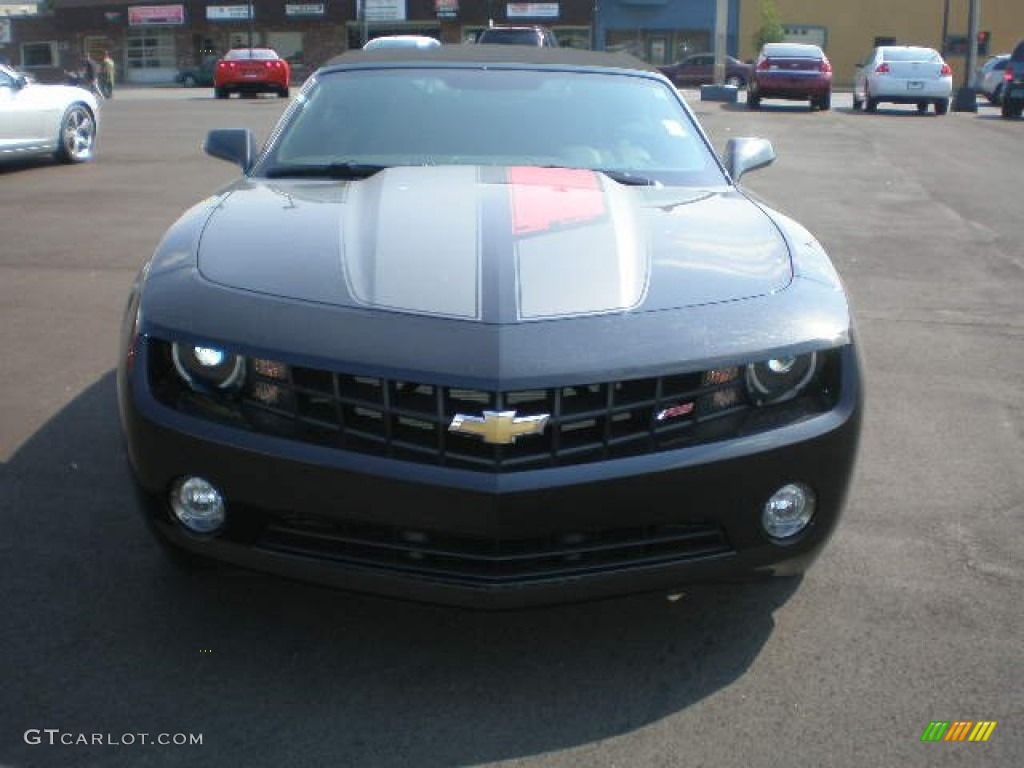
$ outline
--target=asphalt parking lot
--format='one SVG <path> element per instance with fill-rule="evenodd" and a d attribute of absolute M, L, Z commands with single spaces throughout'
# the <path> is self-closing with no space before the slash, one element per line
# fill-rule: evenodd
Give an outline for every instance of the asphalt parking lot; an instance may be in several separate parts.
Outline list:
<path fill-rule="evenodd" d="M 117 422 L 113 379 L 119 323 L 127 288 L 167 227 L 181 211 L 233 178 L 233 167 L 200 154 L 200 143 L 208 128 L 248 126 L 264 139 L 287 102 L 274 98 L 215 101 L 208 90 L 124 89 L 105 105 L 98 162 L 74 168 L 34 162 L 0 168 L 0 346 L 5 397 L 0 398 L 1 581 L 0 766 L 327 765 L 354 766 L 1024 766 L 1024 666 L 1021 661 L 1024 524 L 1024 217 L 1020 216 L 1024 120 L 1004 120 L 980 101 L 978 113 L 919 116 L 912 107 L 881 107 L 876 115 L 851 112 L 848 94 L 837 96 L 829 113 L 809 113 L 803 104 L 766 101 L 762 111 L 693 99 L 692 104 L 718 150 L 730 136 L 763 135 L 776 145 L 778 162 L 745 178 L 750 190 L 807 226 L 829 250 L 853 298 L 866 365 L 868 403 L 859 467 L 845 518 L 822 558 L 800 583 L 687 589 L 676 602 L 657 595 L 512 613 L 480 614 L 357 596 L 228 569 L 184 573 L 168 564 L 134 509 Z M 996 721 L 986 743 L 921 743 L 931 721 Z M 173 744 L 176 735 L 201 736 L 202 744 Z"/>

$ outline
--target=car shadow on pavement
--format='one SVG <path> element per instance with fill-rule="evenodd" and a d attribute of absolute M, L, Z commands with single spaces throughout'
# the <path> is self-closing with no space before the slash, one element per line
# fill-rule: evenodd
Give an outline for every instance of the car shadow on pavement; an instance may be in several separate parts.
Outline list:
<path fill-rule="evenodd" d="M 726 111 L 734 112 L 741 112 L 753 114 L 762 113 L 813 113 L 817 110 L 811 110 L 807 104 L 798 102 L 788 103 L 784 102 L 774 103 L 762 103 L 758 109 L 750 109 L 745 102 L 737 102 L 733 103 L 724 103 L 721 108 Z"/>
<path fill-rule="evenodd" d="M 58 167 L 68 167 L 51 156 L 33 156 L 29 157 L 6 159 L 0 162 L 0 177 L 10 174 L 22 173 L 34 170 Z M 84 164 L 77 167 L 88 167 Z"/>
<path fill-rule="evenodd" d="M 0 470 L 3 518 L 4 646 L 1 757 L 2 764 L 129 765 L 145 764 L 431 766 L 491 763 L 589 744 L 653 724 L 738 681 L 754 663 L 774 629 L 773 612 L 791 597 L 800 579 L 689 589 L 679 601 L 647 596 L 505 613 L 479 613 L 356 595 L 224 567 L 185 571 L 165 557 L 136 511 L 117 420 L 113 372 L 87 389 L 34 434 Z M 147 751 L 144 747 L 29 745 L 24 731 L 48 728 L 84 734 L 202 734 L 202 745 Z"/>

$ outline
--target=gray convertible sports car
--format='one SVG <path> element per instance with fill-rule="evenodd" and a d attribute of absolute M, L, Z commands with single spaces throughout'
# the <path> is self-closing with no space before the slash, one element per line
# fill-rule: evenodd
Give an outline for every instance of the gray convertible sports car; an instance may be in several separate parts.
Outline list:
<path fill-rule="evenodd" d="M 752 198 L 737 184 L 743 173 L 775 159 L 768 141 L 733 138 L 720 160 L 686 104 L 666 77 L 636 59 L 582 51 L 448 45 L 430 50 L 346 53 L 312 75 L 263 148 L 243 129 L 211 131 L 205 150 L 242 167 L 241 179 L 187 211 L 169 230 L 130 291 L 117 378 L 122 426 L 144 514 L 170 550 L 361 591 L 478 607 L 506 607 L 675 588 L 687 582 L 801 573 L 821 551 L 840 518 L 855 459 L 862 406 L 861 375 L 850 308 L 838 275 L 817 240 L 800 225 Z"/>

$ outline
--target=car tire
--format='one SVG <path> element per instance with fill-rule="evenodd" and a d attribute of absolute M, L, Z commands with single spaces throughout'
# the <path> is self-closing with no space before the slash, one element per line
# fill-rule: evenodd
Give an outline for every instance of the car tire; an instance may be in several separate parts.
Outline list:
<path fill-rule="evenodd" d="M 857 98 L 856 94 L 854 92 L 852 104 L 853 111 L 858 111 L 862 108 L 863 100 Z"/>
<path fill-rule="evenodd" d="M 747 105 L 748 109 L 753 109 L 755 110 L 760 108 L 760 96 L 756 95 L 750 95 L 748 92 Z"/>
<path fill-rule="evenodd" d="M 182 83 L 183 87 L 188 88 L 192 88 L 196 87 L 197 83 L 196 77 L 194 75 L 188 74 L 182 78 Z"/>
<path fill-rule="evenodd" d="M 287 87 L 278 90 L 278 96 L 282 98 L 289 98 L 290 94 L 290 89 Z"/>
<path fill-rule="evenodd" d="M 1020 117 L 1024 108 L 1024 101 L 1012 100 L 1008 100 L 1004 98 L 1002 104 L 1001 111 L 1002 117 L 1007 118 Z"/>
<path fill-rule="evenodd" d="M 61 120 L 57 141 L 56 159 L 61 162 L 70 164 L 86 162 L 93 158 L 96 135 L 96 125 L 94 116 L 86 105 L 79 103 L 68 107 Z"/>
<path fill-rule="evenodd" d="M 926 114 L 928 110 L 928 102 L 918 102 L 916 105 L 916 109 L 919 114 Z"/>
<path fill-rule="evenodd" d="M 936 115 L 946 115 L 949 109 L 950 101 L 949 99 L 940 99 L 935 101 L 934 106 Z"/>
<path fill-rule="evenodd" d="M 224 88 L 219 88 L 215 87 L 214 92 L 215 98 L 220 99 L 225 99 L 229 97 L 229 92 Z"/>
<path fill-rule="evenodd" d="M 818 100 L 818 108 L 823 111 L 828 111 L 831 107 L 831 93 L 826 91 Z"/>
<path fill-rule="evenodd" d="M 867 96 L 865 103 L 865 108 L 867 112 L 872 113 L 877 112 L 879 101 L 869 96 Z"/>

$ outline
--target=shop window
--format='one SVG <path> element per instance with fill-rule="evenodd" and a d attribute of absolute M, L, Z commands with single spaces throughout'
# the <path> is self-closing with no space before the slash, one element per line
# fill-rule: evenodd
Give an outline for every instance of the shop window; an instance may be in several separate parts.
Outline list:
<path fill-rule="evenodd" d="M 21 66 L 26 68 L 41 67 L 52 67 L 57 65 L 57 44 L 54 42 L 32 42 L 21 44 Z"/>
<path fill-rule="evenodd" d="M 126 65 L 129 70 L 139 70 L 169 68 L 176 68 L 174 30 L 150 29 L 129 29 L 126 38 Z"/>
<path fill-rule="evenodd" d="M 566 48 L 587 49 L 591 48 L 592 33 L 590 27 L 573 27 L 555 26 L 554 30 L 559 42 L 560 47 Z"/>

